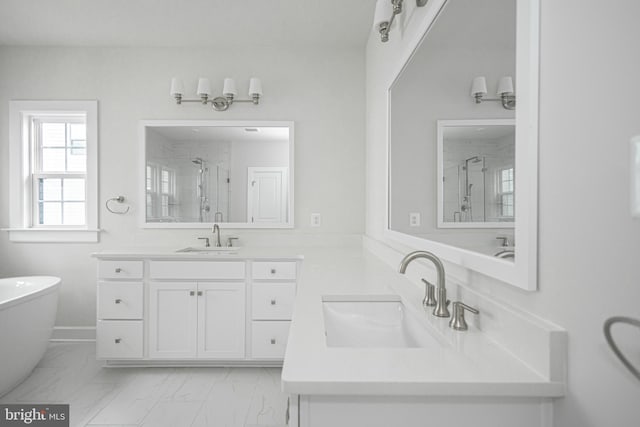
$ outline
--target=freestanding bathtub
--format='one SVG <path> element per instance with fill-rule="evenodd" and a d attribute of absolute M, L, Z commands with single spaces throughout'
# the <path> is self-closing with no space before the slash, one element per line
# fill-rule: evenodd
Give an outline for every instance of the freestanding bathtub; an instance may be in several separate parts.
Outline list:
<path fill-rule="evenodd" d="M 58 290 L 61 282 L 60 278 L 48 276 L 32 276 L 0 279 L 0 396 L 4 395 L 24 380 L 32 371 L 44 354 L 53 329 L 57 308 Z"/>

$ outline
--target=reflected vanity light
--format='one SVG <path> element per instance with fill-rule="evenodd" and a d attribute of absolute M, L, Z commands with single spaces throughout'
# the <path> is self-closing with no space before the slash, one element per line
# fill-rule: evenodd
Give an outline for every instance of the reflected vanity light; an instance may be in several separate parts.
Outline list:
<path fill-rule="evenodd" d="M 374 28 L 379 32 L 383 43 L 389 41 L 389 33 L 396 15 L 402 13 L 403 1 L 405 0 L 377 0 L 374 18 Z M 422 7 L 427 4 L 428 0 L 416 0 L 417 7 Z"/>
<path fill-rule="evenodd" d="M 222 96 L 212 97 L 211 85 L 208 78 L 199 78 L 196 93 L 200 99 L 187 99 L 183 98 L 184 92 L 184 86 L 182 80 L 174 77 L 171 81 L 170 96 L 171 94 L 179 105 L 185 102 L 197 102 L 206 105 L 210 103 L 216 111 L 226 111 L 233 103 L 240 102 L 249 102 L 258 105 L 262 96 L 262 89 L 261 82 L 259 78 L 252 77 L 249 82 L 249 89 L 248 94 L 250 99 L 237 99 L 238 93 L 234 78 L 224 78 Z"/>
<path fill-rule="evenodd" d="M 505 76 L 500 78 L 498 82 L 496 94 L 497 94 L 498 98 L 485 98 L 487 90 L 486 80 L 484 76 L 479 76 L 472 79 L 471 95 L 475 100 L 476 105 L 486 101 L 500 101 L 504 109 L 513 110 L 516 108 L 516 98 L 514 91 L 513 81 L 511 76 Z"/>

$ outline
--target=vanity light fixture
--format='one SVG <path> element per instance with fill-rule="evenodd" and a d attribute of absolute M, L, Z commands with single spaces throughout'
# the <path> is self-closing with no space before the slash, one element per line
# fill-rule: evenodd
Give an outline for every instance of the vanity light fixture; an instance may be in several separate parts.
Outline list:
<path fill-rule="evenodd" d="M 487 94 L 487 88 L 485 76 L 479 76 L 472 79 L 471 95 L 475 100 L 476 105 L 486 101 L 498 101 L 502 103 L 503 108 L 510 110 L 515 110 L 516 106 L 516 97 L 514 94 L 514 90 L 513 81 L 511 76 L 505 76 L 499 79 L 497 89 L 497 96 L 500 98 L 487 98 L 483 97 Z"/>
<path fill-rule="evenodd" d="M 224 78 L 222 96 L 212 97 L 212 93 L 210 81 L 206 78 L 199 78 L 196 93 L 200 99 L 183 99 L 184 87 L 181 80 L 173 77 L 171 83 L 170 95 L 174 97 L 178 105 L 184 102 L 198 102 L 204 105 L 211 103 L 212 107 L 217 111 L 226 111 L 234 102 L 249 102 L 258 105 L 262 96 L 262 88 L 260 78 L 251 78 L 249 82 L 249 90 L 248 94 L 251 99 L 237 99 L 238 93 L 234 78 Z"/>
<path fill-rule="evenodd" d="M 379 32 L 383 43 L 389 41 L 389 33 L 396 15 L 402 13 L 403 3 L 404 0 L 378 0 L 376 6 L 374 18 L 374 28 Z M 427 4 L 428 0 L 416 0 L 417 7 L 422 7 Z M 391 15 L 389 19 L 389 15 Z"/>

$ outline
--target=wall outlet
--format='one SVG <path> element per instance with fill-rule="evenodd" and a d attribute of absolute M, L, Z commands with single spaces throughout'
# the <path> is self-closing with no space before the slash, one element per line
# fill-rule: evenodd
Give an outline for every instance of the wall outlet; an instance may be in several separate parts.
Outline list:
<path fill-rule="evenodd" d="M 320 227 L 321 225 L 321 214 L 319 213 L 313 213 L 311 214 L 310 223 L 311 227 Z"/>
<path fill-rule="evenodd" d="M 412 227 L 417 227 L 421 225 L 421 217 L 420 213 L 410 213 L 409 216 L 409 225 Z"/>

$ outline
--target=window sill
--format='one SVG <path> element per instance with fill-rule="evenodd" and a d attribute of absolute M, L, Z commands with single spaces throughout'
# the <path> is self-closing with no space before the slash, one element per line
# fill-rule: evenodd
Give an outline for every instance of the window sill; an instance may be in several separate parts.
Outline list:
<path fill-rule="evenodd" d="M 8 232 L 9 240 L 13 242 L 36 243 L 94 243 L 99 241 L 100 229 L 66 229 L 28 228 L 9 228 L 1 230 Z"/>

